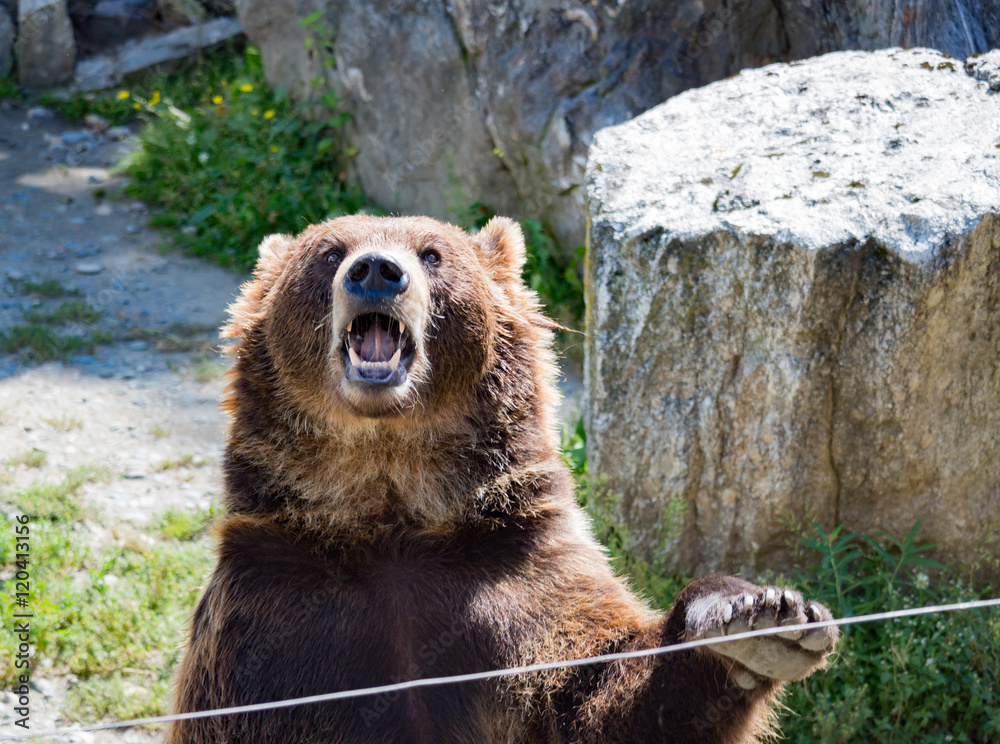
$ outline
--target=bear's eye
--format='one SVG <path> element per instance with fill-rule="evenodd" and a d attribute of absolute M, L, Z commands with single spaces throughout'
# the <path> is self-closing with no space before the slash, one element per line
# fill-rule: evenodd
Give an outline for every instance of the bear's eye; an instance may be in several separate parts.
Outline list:
<path fill-rule="evenodd" d="M 344 256 L 342 251 L 338 249 L 335 249 L 328 252 L 325 256 L 325 262 L 330 265 L 335 266 L 339 266 Z"/>
<path fill-rule="evenodd" d="M 431 248 L 426 248 L 420 253 L 421 260 L 428 264 L 434 265 L 439 263 L 441 259 L 439 252 L 435 249 Z"/>

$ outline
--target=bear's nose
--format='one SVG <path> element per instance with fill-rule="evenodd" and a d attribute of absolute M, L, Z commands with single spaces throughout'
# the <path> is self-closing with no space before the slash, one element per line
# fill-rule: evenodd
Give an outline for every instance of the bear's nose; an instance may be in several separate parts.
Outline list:
<path fill-rule="evenodd" d="M 409 275 L 394 259 L 384 255 L 373 253 L 361 256 L 350 266 L 344 279 L 344 289 L 350 294 L 360 296 L 370 300 L 380 300 L 405 292 L 409 284 Z"/>

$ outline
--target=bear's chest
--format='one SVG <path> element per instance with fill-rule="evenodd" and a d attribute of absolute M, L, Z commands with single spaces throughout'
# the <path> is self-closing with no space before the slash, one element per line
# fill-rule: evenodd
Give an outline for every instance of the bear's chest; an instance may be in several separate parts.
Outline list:
<path fill-rule="evenodd" d="M 474 565 L 477 559 L 466 552 L 403 544 L 374 546 L 355 555 L 324 558 L 289 540 L 260 535 L 253 545 L 241 544 L 224 553 L 199 613 L 214 607 L 227 608 L 209 621 L 216 643 L 233 662 L 224 679 L 227 705 L 258 703 L 489 670 L 512 662 L 510 629 L 489 623 L 491 596 L 504 571 L 501 563 Z M 501 703 L 496 681 L 420 688 L 278 710 L 278 718 L 305 742 L 466 742 L 492 740 L 483 728 Z"/>

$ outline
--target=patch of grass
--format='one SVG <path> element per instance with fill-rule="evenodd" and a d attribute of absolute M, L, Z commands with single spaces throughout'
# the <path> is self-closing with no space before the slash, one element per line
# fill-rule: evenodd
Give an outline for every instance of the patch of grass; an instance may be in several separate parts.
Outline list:
<path fill-rule="evenodd" d="M 57 111 L 64 117 L 76 122 L 83 122 L 89 114 L 95 114 L 105 119 L 112 125 L 124 125 L 140 116 L 141 108 L 134 107 L 136 102 L 128 96 L 119 96 L 119 91 L 102 91 L 96 92 L 74 93 L 68 96 L 57 95 L 43 92 L 39 97 L 40 104 Z"/>
<path fill-rule="evenodd" d="M 274 93 L 267 87 L 258 51 L 249 46 L 241 56 L 230 51 L 189 67 L 171 81 L 154 79 L 141 90 L 127 91 L 147 123 L 140 133 L 140 147 L 130 156 L 123 168 L 130 176 L 128 194 L 161 207 L 150 223 L 169 230 L 180 247 L 192 254 L 210 257 L 225 265 L 247 270 L 256 260 L 256 247 L 262 238 L 272 232 L 298 232 L 306 225 L 362 209 L 366 204 L 358 191 L 345 185 L 345 154 L 338 137 L 338 129 L 348 120 L 346 114 L 320 115 L 339 108 L 335 95 L 327 92 L 309 116 L 283 92 Z"/>
<path fill-rule="evenodd" d="M 170 434 L 170 430 L 164 427 L 159 424 L 154 424 L 149 428 L 149 433 L 156 439 L 160 439 L 165 437 Z"/>
<path fill-rule="evenodd" d="M 132 340 L 143 340 L 151 343 L 157 351 L 165 352 L 182 351 L 198 351 L 206 354 L 213 346 L 218 332 L 217 327 L 190 323 L 176 323 L 171 325 L 165 330 L 142 326 L 135 327 L 128 332 L 128 338 Z"/>
<path fill-rule="evenodd" d="M 14 283 L 19 291 L 24 294 L 36 296 L 45 299 L 57 299 L 67 297 L 78 297 L 83 295 L 83 291 L 77 288 L 66 287 L 62 282 L 57 279 L 45 279 L 36 282 L 30 280 L 26 280 Z"/>
<path fill-rule="evenodd" d="M 105 677 L 94 676 L 68 690 L 65 712 L 71 719 L 83 723 L 105 720 L 114 721 L 132 720 L 160 715 L 168 713 L 164 701 L 170 700 L 170 672 L 162 670 L 133 670 L 129 672 L 115 672 Z"/>
<path fill-rule="evenodd" d="M 154 472 L 163 472 L 184 467 L 195 465 L 195 456 L 192 454 L 185 454 L 178 457 L 164 460 L 157 464 L 153 469 Z"/>
<path fill-rule="evenodd" d="M 71 322 L 92 325 L 100 319 L 101 313 L 85 301 L 62 302 L 55 310 L 33 310 L 22 313 L 24 322 L 0 334 L 0 353 L 20 353 L 29 361 L 42 362 L 58 359 L 66 360 L 74 354 L 89 353 L 98 345 L 111 343 L 113 336 L 107 330 L 96 330 L 80 335 L 72 335 L 60 332 L 57 328 Z M 53 280 L 31 285 L 26 283 L 21 288 L 31 289 L 48 297 L 65 294 L 68 290 Z"/>
<path fill-rule="evenodd" d="M 0 77 L 0 100 L 19 100 L 23 98 L 21 86 L 18 81 L 12 77 Z"/>
<path fill-rule="evenodd" d="M 68 471 L 62 482 L 55 484 L 36 483 L 22 490 L 15 492 L 4 498 L 34 520 L 63 521 L 83 519 L 89 511 L 77 497 L 79 489 L 85 484 L 103 479 L 107 475 L 102 471 L 94 468 L 82 467 Z"/>
<path fill-rule="evenodd" d="M 43 418 L 43 422 L 61 431 L 66 431 L 79 430 L 83 428 L 83 423 L 81 419 L 65 415 L 57 417 L 51 417 Z"/>
<path fill-rule="evenodd" d="M 39 651 L 59 660 L 72 672 L 83 677 L 111 674 L 129 668 L 157 669 L 163 662 L 175 659 L 175 646 L 184 632 L 186 613 L 196 599 L 199 586 L 210 559 L 206 545 L 187 542 L 170 542 L 137 552 L 114 547 L 105 549 L 96 564 L 68 590 L 58 613 L 52 619 L 51 632 L 38 640 Z M 163 637 L 170 637 L 175 643 L 165 647 Z"/>
<path fill-rule="evenodd" d="M 212 357 L 200 357 L 195 360 L 191 370 L 191 376 L 198 382 L 205 383 L 219 378 L 224 375 L 227 369 L 227 365 L 220 359 Z"/>
<path fill-rule="evenodd" d="M 621 516 L 620 498 L 608 489 L 606 484 L 589 476 L 585 476 L 578 481 L 577 497 L 580 503 L 591 518 L 593 531 L 598 540 L 606 547 L 612 564 L 616 572 L 627 580 L 632 589 L 658 607 L 670 607 L 674 598 L 689 581 L 691 577 L 684 573 L 670 574 L 663 570 L 662 561 L 651 564 L 636 555 L 631 535 Z M 657 555 L 663 557 L 663 551 L 656 551 Z"/>
<path fill-rule="evenodd" d="M 591 519 L 593 532 L 599 541 L 606 547 L 612 564 L 619 575 L 627 579 L 632 589 L 648 599 L 657 607 L 669 607 L 674 598 L 691 578 L 685 574 L 669 574 L 663 570 L 662 561 L 666 556 L 664 551 L 658 550 L 655 554 L 661 558 L 657 563 L 652 564 L 636 556 L 632 537 L 622 518 L 620 498 L 610 490 L 605 482 L 589 475 L 586 470 L 586 442 L 581 419 L 572 431 L 564 431 L 562 447 L 564 457 L 572 469 L 577 483 L 577 499 Z"/>
<path fill-rule="evenodd" d="M 98 476 L 95 471 L 72 471 L 63 483 L 53 487 L 37 487 L 1 497 L 35 517 L 30 521 L 34 558 L 32 578 L 34 665 L 46 663 L 54 674 L 75 673 L 81 680 L 69 692 L 66 713 L 77 720 L 91 722 L 105 717 L 126 718 L 164 713 L 168 708 L 170 675 L 179 658 L 188 620 L 213 559 L 207 538 L 195 539 L 203 528 L 204 512 L 163 520 L 162 541 L 147 547 L 140 541 L 132 541 L 133 548 L 91 545 L 88 530 L 82 528 L 87 509 L 67 507 L 67 502 L 81 483 Z M 13 679 L 16 637 L 11 633 L 0 634 L 0 678 L 6 688 Z M 11 523 L 6 509 L 0 510 L 0 528 L 10 535 Z M 8 541 L 0 541 L 0 558 L 6 566 L 9 553 Z M 2 610 L 6 623 L 7 603 Z"/>
<path fill-rule="evenodd" d="M 48 326 L 36 323 L 28 323 L 15 326 L 5 333 L 0 333 L 0 352 L 7 353 L 19 352 L 29 361 L 42 362 L 59 359 L 64 360 L 73 355 L 91 352 L 96 346 L 111 343 L 113 339 L 108 331 L 95 331 L 79 336 L 69 335 L 60 333 Z"/>
<path fill-rule="evenodd" d="M 34 448 L 11 457 L 6 460 L 6 464 L 9 466 L 23 465 L 30 468 L 39 468 L 46 464 L 47 458 L 47 452 Z"/>
<path fill-rule="evenodd" d="M 204 510 L 198 509 L 181 509 L 170 507 L 151 522 L 150 530 L 164 539 L 181 540 L 192 540 L 204 534 L 210 521 L 215 513 L 213 509 Z"/>
<path fill-rule="evenodd" d="M 58 325 L 75 322 L 91 325 L 97 322 L 103 314 L 85 302 L 75 301 L 62 303 L 58 308 L 50 311 L 26 311 L 23 316 L 24 320 L 29 324 Z"/>

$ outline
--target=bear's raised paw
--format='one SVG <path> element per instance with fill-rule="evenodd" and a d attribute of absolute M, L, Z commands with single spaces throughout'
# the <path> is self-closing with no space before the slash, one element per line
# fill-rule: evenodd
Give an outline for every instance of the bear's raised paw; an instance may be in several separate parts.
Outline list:
<path fill-rule="evenodd" d="M 715 590 L 689 600 L 686 609 L 686 640 L 693 640 L 738 634 L 753 630 L 816 623 L 832 619 L 832 615 L 826 607 L 816 602 L 805 602 L 798 592 L 777 587 L 762 587 L 740 581 L 742 587 L 728 586 L 721 591 Z M 733 668 L 732 679 L 740 686 L 751 690 L 758 685 L 761 677 L 774 680 L 786 681 L 802 679 L 824 665 L 826 656 L 832 651 L 839 637 L 836 626 L 824 626 L 809 630 L 798 630 L 717 644 L 706 647 L 713 653 L 736 662 L 742 667 Z"/>

